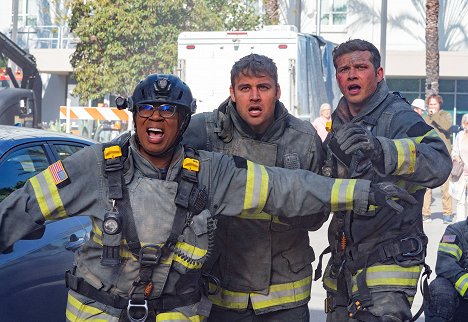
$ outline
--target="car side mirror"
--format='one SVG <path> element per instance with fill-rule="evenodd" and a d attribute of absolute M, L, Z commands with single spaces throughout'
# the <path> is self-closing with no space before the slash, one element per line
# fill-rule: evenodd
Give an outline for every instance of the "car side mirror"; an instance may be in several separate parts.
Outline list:
<path fill-rule="evenodd" d="M 45 230 L 45 227 L 46 226 L 42 225 L 35 229 L 31 232 L 24 236 L 21 240 L 36 240 L 42 238 L 42 237 L 44 234 Z"/>

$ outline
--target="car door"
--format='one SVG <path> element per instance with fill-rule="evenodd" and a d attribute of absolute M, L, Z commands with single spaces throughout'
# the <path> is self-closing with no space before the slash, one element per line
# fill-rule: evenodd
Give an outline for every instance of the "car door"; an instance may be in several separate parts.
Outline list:
<path fill-rule="evenodd" d="M 90 221 L 89 217 L 75 217 L 58 221 L 46 221 L 44 231 L 39 230 L 29 235 L 30 240 L 21 240 L 15 243 L 7 253 L 0 255 L 0 279 L 2 283 L 0 290 L 0 297 L 3 303 L 0 307 L 0 319 L 7 317 L 14 321 L 64 321 L 67 296 L 67 291 L 64 281 L 64 274 L 66 270 L 72 268 L 74 253 L 89 237 Z M 21 186 L 31 177 L 47 168 L 51 163 L 64 158 L 82 149 L 85 145 L 80 143 L 63 141 L 44 141 L 42 142 L 24 144 L 9 151 L 0 160 L 0 172 L 2 176 L 0 183 L 0 200 L 4 199 L 7 195 Z"/>

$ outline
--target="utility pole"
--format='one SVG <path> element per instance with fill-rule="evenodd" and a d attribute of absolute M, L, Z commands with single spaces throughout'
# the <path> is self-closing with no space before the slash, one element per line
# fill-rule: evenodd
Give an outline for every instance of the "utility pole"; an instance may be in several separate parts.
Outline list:
<path fill-rule="evenodd" d="M 17 43 L 18 27 L 18 16 L 19 4 L 19 0 L 13 0 L 12 3 L 12 23 L 11 40 L 15 43 Z M 14 74 L 16 71 L 17 67 L 16 65 L 13 61 L 9 60 L 9 65 L 13 72 Z"/>
<path fill-rule="evenodd" d="M 320 36 L 321 30 L 321 0 L 316 0 L 316 35 L 319 36 Z"/>
<path fill-rule="evenodd" d="M 386 56 L 386 41 L 387 21 L 387 0 L 382 0 L 381 3 L 381 26 L 380 45 L 381 65 L 385 70 Z"/>

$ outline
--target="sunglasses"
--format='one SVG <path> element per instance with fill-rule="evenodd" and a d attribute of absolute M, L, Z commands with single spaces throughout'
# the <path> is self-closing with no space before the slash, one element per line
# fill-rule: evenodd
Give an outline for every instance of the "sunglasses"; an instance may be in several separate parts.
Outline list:
<path fill-rule="evenodd" d="M 137 112 L 140 117 L 145 118 L 153 117 L 154 111 L 158 111 L 159 115 L 164 118 L 173 118 L 177 110 L 177 106 L 173 105 L 165 104 L 158 105 L 146 104 L 137 104 Z"/>

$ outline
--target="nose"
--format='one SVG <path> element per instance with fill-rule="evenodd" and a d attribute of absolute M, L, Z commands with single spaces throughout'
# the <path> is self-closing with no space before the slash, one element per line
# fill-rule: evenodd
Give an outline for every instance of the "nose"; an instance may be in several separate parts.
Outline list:
<path fill-rule="evenodd" d="M 357 78 L 355 69 L 351 68 L 348 71 L 348 79 L 353 80 L 351 79 L 355 79 Z"/>
<path fill-rule="evenodd" d="M 259 97 L 259 92 L 257 88 L 253 87 L 250 92 L 250 100 L 255 101 L 259 100 L 260 96 Z"/>

